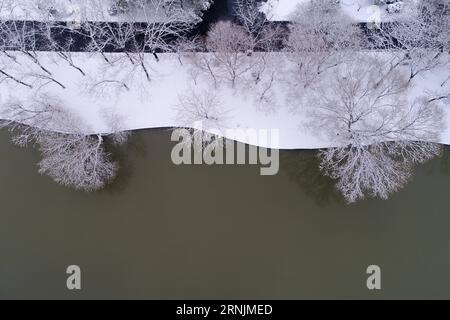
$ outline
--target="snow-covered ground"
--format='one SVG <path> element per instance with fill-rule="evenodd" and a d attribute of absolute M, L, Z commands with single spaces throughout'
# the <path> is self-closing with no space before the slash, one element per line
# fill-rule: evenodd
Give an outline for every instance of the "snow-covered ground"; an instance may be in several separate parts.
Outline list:
<path fill-rule="evenodd" d="M 276 21 L 285 21 L 289 20 L 289 15 L 295 10 L 297 6 L 310 0 L 268 0 L 261 5 L 261 9 L 267 16 L 269 20 Z"/>
<path fill-rule="evenodd" d="M 27 107 L 36 96 L 46 95 L 54 100 L 60 101 L 60 105 L 71 110 L 87 123 L 89 133 L 105 133 L 111 131 L 111 119 L 118 119 L 120 129 L 134 129 L 178 126 L 175 108 L 180 104 L 179 97 L 192 91 L 215 90 L 211 85 L 212 79 L 194 75 L 188 62 L 181 65 L 176 54 L 160 54 L 160 62 L 156 62 L 150 54 L 148 58 L 148 65 L 151 69 L 151 82 L 147 81 L 142 73 L 138 69 L 126 76 L 127 69 L 120 65 L 106 68 L 102 56 L 85 53 L 73 53 L 72 57 L 75 65 L 81 66 L 88 73 L 84 77 L 79 71 L 71 67 L 55 53 L 41 52 L 40 62 L 47 67 L 55 79 L 65 85 L 65 89 L 55 83 L 35 78 L 32 74 L 28 74 L 30 69 L 42 74 L 42 70 L 23 54 L 17 54 L 18 63 L 14 64 L 3 54 L 0 58 L 0 65 L 7 66 L 4 71 L 20 75 L 23 80 L 33 85 L 32 90 L 11 80 L 0 81 L 0 116 L 4 107 L 10 102 L 22 101 Z M 255 95 L 258 89 L 238 85 L 234 91 L 227 86 L 216 90 L 226 115 L 223 125 L 225 129 L 278 129 L 280 136 L 280 149 L 309 149 L 332 146 L 332 142 L 301 126 L 304 116 L 301 111 L 293 113 L 290 107 L 289 96 L 282 79 L 277 79 L 274 86 L 273 101 L 270 105 L 261 105 Z M 417 78 L 410 95 L 418 95 L 438 89 L 448 74 L 448 70 L 441 69 Z M 103 90 L 92 90 L 93 84 L 103 80 L 118 78 L 122 74 L 127 78 L 127 88 L 112 84 L 105 86 Z M 450 112 L 446 113 L 446 121 L 449 125 L 439 142 L 450 144 Z M 278 75 L 282 77 L 285 73 L 281 70 Z M 283 64 L 276 67 L 283 69 Z M 448 81 L 446 89 L 450 86 Z"/>
<path fill-rule="evenodd" d="M 399 13 L 388 13 L 386 10 L 388 5 L 375 5 L 376 1 L 374 0 L 340 0 L 340 3 L 342 11 L 354 20 L 358 22 L 372 22 L 391 21 L 408 14 L 409 10 L 413 9 L 416 0 L 407 0 L 404 9 Z M 267 2 L 262 4 L 261 8 L 263 12 L 265 12 L 270 20 L 277 21 L 288 21 L 290 15 L 294 12 L 298 5 L 301 5 L 306 3 L 311 0 L 268 0 Z"/>
<path fill-rule="evenodd" d="M 411 16 L 411 11 L 414 11 L 415 7 L 417 3 L 417 0 L 407 0 L 403 2 L 403 6 L 400 12 L 396 13 L 390 13 L 387 11 L 388 5 L 376 5 L 376 0 L 340 0 L 342 10 L 349 16 L 353 18 L 356 22 L 383 22 L 396 20 L 407 16 Z"/>

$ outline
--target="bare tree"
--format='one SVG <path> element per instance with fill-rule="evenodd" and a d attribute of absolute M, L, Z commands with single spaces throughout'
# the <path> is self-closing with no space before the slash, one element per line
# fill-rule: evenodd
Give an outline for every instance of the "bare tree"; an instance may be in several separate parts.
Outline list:
<path fill-rule="evenodd" d="M 320 151 L 321 169 L 332 178 L 338 180 L 337 187 L 343 194 L 347 201 L 354 202 L 368 194 L 386 199 L 390 193 L 402 187 L 412 174 L 413 164 L 421 163 L 438 155 L 441 149 L 439 145 L 429 141 L 439 141 L 439 135 L 443 127 L 443 112 L 439 105 L 424 97 L 415 99 L 412 103 L 404 98 L 407 81 L 400 73 L 392 72 L 386 77 L 386 64 L 371 58 L 362 57 L 354 61 L 345 63 L 329 77 L 326 85 L 316 86 L 310 101 L 311 108 L 309 121 L 315 128 L 327 133 L 337 147 Z"/>
<path fill-rule="evenodd" d="M 209 6 L 210 0 L 191 1 L 167 0 L 144 0 L 120 1 L 131 10 L 121 10 L 120 16 L 113 17 L 107 9 L 111 3 L 98 0 L 90 0 L 80 3 L 80 20 L 81 28 L 72 28 L 71 24 L 66 24 L 56 21 L 64 17 L 65 6 L 58 1 L 38 1 L 29 5 L 8 0 L 4 0 L 0 4 L 3 14 L 10 12 L 11 19 L 7 21 L 0 21 L 0 32 L 2 36 L 0 42 L 0 50 L 13 61 L 17 61 L 15 54 L 10 54 L 8 50 L 16 50 L 22 53 L 45 72 L 47 77 L 33 71 L 28 76 L 38 75 L 41 80 L 48 80 L 63 87 L 62 83 L 53 77 L 52 73 L 42 62 L 38 50 L 45 49 L 56 52 L 59 57 L 63 59 L 72 67 L 79 71 L 83 75 L 87 75 L 80 65 L 76 65 L 71 53 L 76 35 L 88 40 L 87 51 L 101 54 L 108 65 L 115 63 L 132 73 L 142 71 L 148 81 L 152 81 L 152 68 L 150 64 L 150 58 L 159 61 L 158 52 L 173 51 L 172 39 L 182 39 L 200 20 L 201 11 Z M 31 85 L 21 80 L 15 75 L 2 69 L 2 76 L 21 84 L 30 87 Z M 39 16 L 38 22 L 28 19 Z M 105 83 L 117 84 L 109 79 Z M 109 56 L 108 52 L 117 52 Z"/>
<path fill-rule="evenodd" d="M 287 42 L 287 56 L 289 60 L 295 63 L 296 67 L 293 71 L 295 80 L 297 84 L 301 83 L 305 88 L 317 79 L 324 71 L 337 66 L 343 62 L 357 50 L 361 48 L 362 38 L 361 30 L 346 16 L 341 11 L 338 3 L 334 1 L 324 0 L 316 0 L 300 5 L 291 17 L 292 23 L 289 38 Z"/>
<path fill-rule="evenodd" d="M 413 165 L 417 163 L 422 163 L 440 154 L 441 150 L 440 146 L 436 144 L 425 142 L 415 142 L 406 144 L 390 142 L 381 142 L 370 145 L 366 145 L 350 144 L 344 147 L 332 148 L 321 150 L 319 156 L 321 161 L 320 165 L 320 169 L 333 179 L 337 180 L 337 188 L 343 195 L 347 202 L 351 203 L 368 195 L 383 199 L 387 199 L 391 193 L 395 192 L 402 188 L 410 179 L 412 175 Z M 415 158 L 408 158 L 409 154 Z M 401 160 L 398 160 L 399 157 L 405 157 Z"/>
<path fill-rule="evenodd" d="M 116 67 L 105 68 L 107 69 L 101 74 L 92 76 L 88 75 L 85 82 L 83 84 L 83 92 L 95 100 L 114 97 L 116 101 L 122 93 L 130 90 L 129 84 L 127 84 L 128 79 L 122 79 L 120 74 L 112 74 L 110 69 L 116 70 Z"/>
<path fill-rule="evenodd" d="M 444 0 L 420 0 L 409 15 L 404 15 L 392 22 L 384 24 L 372 34 L 372 38 L 375 40 L 373 45 L 377 48 L 381 48 L 390 49 L 394 57 L 391 64 L 391 70 L 404 64 L 408 64 L 410 71 L 409 82 L 422 72 L 432 70 L 444 64 L 449 64 L 448 58 L 442 56 L 446 49 L 450 47 L 450 36 L 448 31 L 450 28 L 450 5 L 448 1 Z"/>
<path fill-rule="evenodd" d="M 79 72 L 84 76 L 86 76 L 85 71 L 74 61 L 72 52 L 75 50 L 74 45 L 75 40 L 74 40 L 73 36 L 68 37 L 64 41 L 56 39 L 57 36 L 62 35 L 62 40 L 66 36 L 63 34 L 67 31 L 66 28 L 52 23 L 47 23 L 43 32 L 47 45 L 47 50 L 56 53 L 60 59 L 62 59 L 67 62 L 68 65 L 73 68 Z"/>
<path fill-rule="evenodd" d="M 180 65 L 184 65 L 183 60 L 185 58 L 189 61 L 195 60 L 196 52 L 204 52 L 206 49 L 201 37 L 196 36 L 192 37 L 183 38 L 179 39 L 174 43 L 173 50 L 178 56 L 178 60 Z"/>
<path fill-rule="evenodd" d="M 55 78 L 50 70 L 43 62 L 42 55 L 38 51 L 45 47 L 46 40 L 46 36 L 51 28 L 51 21 L 45 20 L 40 22 L 30 21 L 24 21 L 9 20 L 5 21 L 0 21 L 0 31 L 1 35 L 0 48 L 4 55 L 9 58 L 9 63 L 3 63 L 0 66 L 0 74 L 7 79 L 30 88 L 40 88 L 52 82 L 65 90 L 65 85 Z M 61 53 L 62 56 L 66 56 L 67 60 L 71 61 L 69 53 L 65 54 Z M 31 66 L 26 60 L 20 58 L 24 56 L 27 60 L 32 62 Z M 39 42 L 42 47 L 38 47 Z"/>
<path fill-rule="evenodd" d="M 227 82 L 234 88 L 239 80 L 249 75 L 252 70 L 262 63 L 262 60 L 255 56 L 250 55 L 253 49 L 253 40 L 243 27 L 230 22 L 221 21 L 213 25 L 208 33 L 206 40 L 206 48 L 207 52 L 198 54 L 192 56 L 194 65 L 200 72 L 210 75 L 213 80 L 216 87 L 223 82 Z"/>
<path fill-rule="evenodd" d="M 62 89 L 66 89 L 66 86 L 52 75 L 49 68 L 46 73 L 37 65 L 27 58 L 22 55 L 16 55 L 15 52 L 7 52 L 15 59 L 5 59 L 6 54 L 0 57 L 0 81 L 4 80 L 31 89 L 36 93 L 40 91 L 44 87 L 51 84 L 55 85 Z M 50 59 L 45 60 L 53 63 Z"/>
<path fill-rule="evenodd" d="M 271 23 L 268 18 L 270 17 L 270 12 L 263 13 L 260 9 L 260 1 L 254 0 L 236 0 L 234 5 L 235 9 L 234 15 L 236 16 L 238 22 L 246 31 L 252 40 L 253 44 L 253 50 L 266 51 L 270 51 L 276 49 L 277 46 L 281 45 L 282 34 L 283 30 L 278 25 Z"/>
<path fill-rule="evenodd" d="M 227 113 L 218 97 L 210 90 L 197 91 L 191 90 L 188 94 L 179 96 L 179 104 L 174 107 L 176 114 L 175 120 L 179 127 L 186 128 L 190 131 L 190 136 L 187 141 L 192 144 L 195 144 L 199 147 L 205 147 L 210 144 L 215 143 L 221 143 L 224 129 L 226 125 Z"/>
<path fill-rule="evenodd" d="M 93 191 L 101 188 L 116 175 L 117 169 L 117 165 L 110 160 L 110 155 L 106 153 L 102 145 L 103 139 L 101 135 L 67 134 L 50 132 L 41 136 L 38 142 L 43 159 L 39 163 L 39 172 L 43 174 L 47 174 L 55 181 L 63 185 L 86 191 Z"/>
<path fill-rule="evenodd" d="M 41 40 L 43 40 L 43 32 L 41 23 L 32 21 L 23 21 L 10 20 L 6 21 L 0 22 L 0 32 L 2 36 L 2 47 L 4 52 L 7 50 L 14 50 L 22 53 L 41 69 L 44 72 L 51 76 L 51 72 L 41 63 L 37 48 L 37 43 Z"/>
<path fill-rule="evenodd" d="M 62 112 L 58 107 L 60 102 L 52 97 L 46 95 L 34 96 L 34 100 L 26 106 L 21 100 L 16 100 L 8 101 L 2 104 L 0 116 L 1 120 L 0 127 L 6 127 L 13 135 L 13 143 L 19 146 L 24 147 L 31 143 L 39 140 L 40 135 L 51 127 L 53 123 L 65 122 L 58 119 L 61 119 Z M 53 129 L 62 129 L 57 127 L 56 127 Z"/>
<path fill-rule="evenodd" d="M 10 120 L 3 121 L 1 125 L 10 129 L 14 133 L 13 142 L 20 146 L 25 146 L 30 143 L 36 144 L 42 155 L 42 160 L 38 163 L 40 173 L 49 175 L 55 181 L 63 185 L 86 191 L 92 191 L 102 188 L 106 183 L 114 178 L 117 172 L 118 165 L 111 160 L 110 154 L 105 149 L 103 135 L 99 134 L 90 135 L 86 133 L 87 129 L 79 120 L 61 106 L 60 101 L 48 96 L 38 96 L 31 105 L 25 106 L 19 102 L 11 102 L 4 106 L 2 117 Z M 126 140 L 121 136 L 117 141 L 122 142 Z M 119 133 L 113 132 L 113 135 Z"/>
<path fill-rule="evenodd" d="M 111 65 L 111 63 L 106 54 L 107 48 L 109 44 L 108 38 L 104 36 L 103 24 L 94 22 L 87 21 L 83 23 L 80 31 L 74 30 L 74 32 L 79 33 L 87 39 L 87 44 L 85 50 L 93 54 L 100 54 L 107 63 Z"/>
<path fill-rule="evenodd" d="M 105 119 L 108 129 L 108 133 L 104 134 L 114 145 L 122 145 L 126 143 L 131 135 L 131 131 L 125 129 L 124 118 L 115 112 L 110 109 L 103 109 L 103 119 Z"/>
<path fill-rule="evenodd" d="M 115 24 L 100 22 L 84 22 L 82 32 L 90 39 L 88 49 L 94 52 L 99 52 L 108 63 L 120 63 L 125 59 L 129 65 L 130 72 L 141 70 L 148 81 L 152 81 L 151 70 L 148 59 L 151 55 L 157 63 L 159 59 L 157 52 L 173 51 L 173 46 L 170 39 L 183 38 L 190 31 L 199 20 L 195 7 L 181 7 L 178 0 L 132 0 L 133 10 L 122 10 L 122 19 Z M 119 55 L 115 55 L 114 59 L 107 57 L 106 50 L 123 53 Z"/>

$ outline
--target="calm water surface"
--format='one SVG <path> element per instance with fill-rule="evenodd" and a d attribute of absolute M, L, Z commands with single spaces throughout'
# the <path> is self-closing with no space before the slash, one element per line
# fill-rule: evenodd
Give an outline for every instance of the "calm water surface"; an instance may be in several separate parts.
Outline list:
<path fill-rule="evenodd" d="M 257 166 L 174 166 L 170 160 L 171 144 L 167 130 L 142 131 L 134 135 L 128 146 L 118 151 L 122 167 L 119 178 L 105 190 L 90 195 L 61 187 L 37 173 L 38 153 L 30 149 L 20 149 L 10 144 L 8 132 L 2 130 L 0 138 L 0 298 L 125 298 L 162 299 L 233 298 L 450 298 L 450 148 L 446 149 L 442 157 L 419 168 L 413 182 L 388 201 L 366 200 L 350 206 L 343 203 L 330 181 L 319 174 L 313 151 L 282 151 L 280 173 L 276 176 L 260 176 Z M 374 292 L 366 290 L 366 267 L 372 263 L 382 267 L 382 291 Z M 65 268 L 73 263 L 82 268 L 82 291 L 67 291 Z"/>

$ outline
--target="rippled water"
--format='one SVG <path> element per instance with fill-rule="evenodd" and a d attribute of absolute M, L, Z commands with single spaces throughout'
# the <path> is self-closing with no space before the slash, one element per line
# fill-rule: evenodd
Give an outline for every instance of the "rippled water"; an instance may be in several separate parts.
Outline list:
<path fill-rule="evenodd" d="M 37 172 L 38 153 L 29 149 L 20 149 L 10 144 L 8 133 L 3 130 L 0 135 L 0 298 L 253 298 L 450 298 L 450 149 L 440 158 L 418 168 L 414 181 L 388 201 L 368 200 L 348 206 L 334 190 L 333 183 L 319 174 L 313 151 L 286 151 L 281 153 L 280 173 L 276 176 L 260 176 L 258 166 L 174 166 L 170 160 L 171 144 L 167 130 L 142 131 L 134 135 L 129 145 L 118 151 L 122 167 L 118 180 L 101 192 L 88 194 L 60 187 Z M 382 270 L 382 290 L 375 292 L 366 289 L 366 266 L 378 264 Z M 82 272 L 82 291 L 66 290 L 66 267 L 73 264 L 80 265 Z"/>

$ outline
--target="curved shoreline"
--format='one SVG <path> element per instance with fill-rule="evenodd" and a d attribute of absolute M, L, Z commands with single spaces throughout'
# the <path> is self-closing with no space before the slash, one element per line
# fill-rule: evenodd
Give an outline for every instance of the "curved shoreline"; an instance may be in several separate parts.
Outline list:
<path fill-rule="evenodd" d="M 254 95 L 257 88 L 237 87 L 233 89 L 223 86 L 216 89 L 211 87 L 209 78 L 198 76 L 194 80 L 189 60 L 180 65 L 178 54 L 160 54 L 160 61 L 156 62 L 150 54 L 147 59 L 153 78 L 150 83 L 134 70 L 132 82 L 129 90 L 120 90 L 116 88 L 108 88 L 103 92 L 89 93 L 89 84 L 105 77 L 125 77 L 130 70 L 115 66 L 104 69 L 102 56 L 83 53 L 71 53 L 74 63 L 82 67 L 88 75 L 84 76 L 77 70 L 71 67 L 64 61 L 58 60 L 57 53 L 51 52 L 39 52 L 41 62 L 51 71 L 53 76 L 65 85 L 65 90 L 53 83 L 31 89 L 10 81 L 0 82 L 0 118 L 2 114 L 2 105 L 11 101 L 19 101 L 28 106 L 37 95 L 47 95 L 56 100 L 65 108 L 82 120 L 87 134 L 112 132 L 108 121 L 111 117 L 119 119 L 120 131 L 161 128 L 188 127 L 185 123 L 178 123 L 175 107 L 180 104 L 179 97 L 190 92 L 213 91 L 221 101 L 221 107 L 227 112 L 222 127 L 239 130 L 266 130 L 279 129 L 279 145 L 274 147 L 285 150 L 296 149 L 318 149 L 333 146 L 333 142 L 302 126 L 304 117 L 300 109 L 293 113 L 288 93 L 282 83 L 275 83 L 272 102 L 268 105 L 260 105 Z M 446 77 L 446 67 L 435 71 L 426 73 L 415 82 L 408 97 L 413 99 L 415 95 L 438 90 L 448 90 L 449 81 L 443 89 L 439 86 Z M 272 53 L 275 61 L 283 60 L 283 64 L 277 64 L 277 82 L 283 82 L 287 63 L 279 53 Z M 445 107 L 447 129 L 442 133 L 440 140 L 435 142 L 450 145 L 450 112 Z M 39 68 L 24 56 L 13 51 L 21 64 L 17 73 L 21 72 L 20 68 L 26 70 Z M 9 63 L 8 58 L 2 55 L 0 62 Z M 256 146 L 267 147 L 259 142 Z M 248 142 L 236 139 L 240 142 Z"/>

